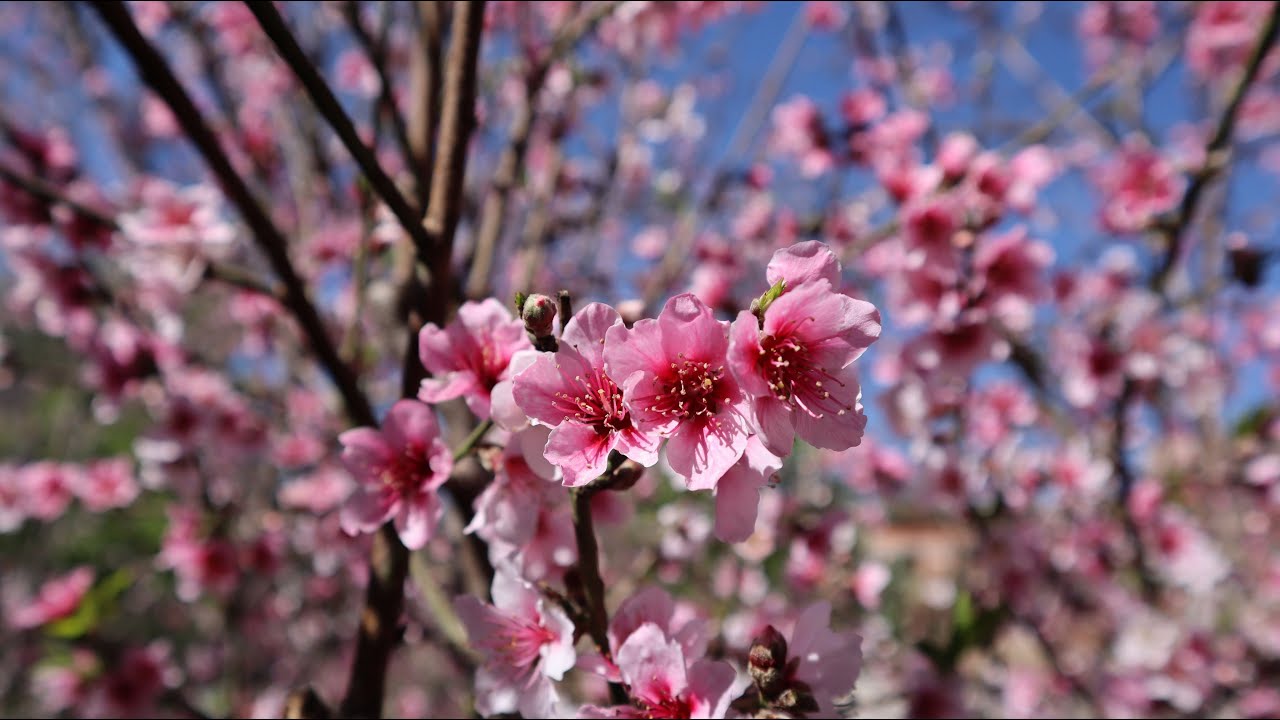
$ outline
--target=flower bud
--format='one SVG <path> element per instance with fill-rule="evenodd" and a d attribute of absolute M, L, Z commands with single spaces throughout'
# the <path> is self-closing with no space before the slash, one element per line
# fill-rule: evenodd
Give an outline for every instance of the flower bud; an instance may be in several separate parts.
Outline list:
<path fill-rule="evenodd" d="M 521 313 L 521 317 L 527 330 L 535 339 L 552 335 L 553 324 L 557 313 L 557 305 L 554 299 L 546 295 L 534 293 L 530 295 L 525 299 Z"/>
<path fill-rule="evenodd" d="M 748 666 L 751 677 L 764 699 L 772 698 L 785 687 L 785 668 L 787 661 L 787 642 L 783 635 L 771 625 L 766 627 L 762 633 L 754 639 L 749 652 Z"/>

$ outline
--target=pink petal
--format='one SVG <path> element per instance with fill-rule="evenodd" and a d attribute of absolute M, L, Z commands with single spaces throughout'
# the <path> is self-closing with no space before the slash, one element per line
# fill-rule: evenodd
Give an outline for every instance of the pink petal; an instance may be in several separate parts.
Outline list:
<path fill-rule="evenodd" d="M 446 372 L 441 377 L 424 379 L 421 383 L 418 395 L 418 399 L 424 402 L 431 403 L 445 402 L 465 395 L 469 397 L 482 390 L 476 377 L 469 371 Z"/>
<path fill-rule="evenodd" d="M 604 352 L 607 373 L 621 386 L 635 373 L 652 373 L 659 368 L 665 367 L 667 362 L 662 350 L 661 333 L 657 321 L 652 319 L 644 319 L 637 322 L 630 330 L 623 325 L 615 325 L 606 332 L 606 341 Z"/>
<path fill-rule="evenodd" d="M 732 665 L 723 661 L 704 659 L 692 665 L 688 670 L 689 696 L 692 705 L 690 718 L 723 718 L 732 699 L 729 695 L 736 680 L 736 673 Z"/>
<path fill-rule="evenodd" d="M 434 412 L 427 404 L 411 399 L 402 399 L 393 404 L 383 424 L 382 433 L 388 444 L 393 448 L 403 449 L 413 444 L 427 444 L 439 437 L 439 429 Z"/>
<path fill-rule="evenodd" d="M 622 324 L 621 315 L 612 307 L 602 303 L 592 303 L 576 312 L 565 327 L 561 337 L 561 345 L 567 344 L 577 350 L 591 367 L 604 367 L 603 352 L 607 330 L 613 326 Z"/>
<path fill-rule="evenodd" d="M 754 531 L 758 510 L 760 488 L 765 484 L 765 478 L 739 463 L 729 470 L 720 480 L 716 487 L 715 498 L 715 536 L 724 542 L 735 543 L 742 542 L 748 539 Z"/>
<path fill-rule="evenodd" d="M 659 433 L 651 432 L 643 432 L 635 428 L 631 428 L 618 433 L 616 437 L 617 443 L 615 449 L 626 457 L 646 467 L 652 467 L 658 462 L 660 445 L 662 439 Z"/>
<path fill-rule="evenodd" d="M 732 323 L 730 331 L 730 347 L 728 355 L 730 369 L 745 392 L 752 396 L 772 395 L 772 391 L 767 380 L 760 371 L 757 364 L 760 353 L 759 335 L 760 329 L 756 316 L 744 310 Z"/>
<path fill-rule="evenodd" d="M 339 520 L 343 531 L 350 535 L 374 532 L 400 509 L 400 499 L 391 493 L 362 488 L 356 491 L 341 508 Z"/>
<path fill-rule="evenodd" d="M 571 348 L 564 348 L 555 353 L 539 353 L 538 357 L 513 380 L 513 397 L 517 405 L 531 418 L 546 425 L 554 427 L 573 415 L 565 409 L 563 402 L 557 398 L 557 394 L 577 395 L 581 388 L 574 386 L 572 378 L 576 374 L 589 373 L 590 369 L 579 354 Z"/>
<path fill-rule="evenodd" d="M 682 356 L 695 360 L 704 360 L 718 363 L 722 362 L 728 347 L 728 324 L 715 319 L 711 309 L 691 293 L 683 293 L 668 300 L 658 318 L 658 324 L 661 331 L 661 347 L 667 361 Z"/>
<path fill-rule="evenodd" d="M 661 628 L 651 623 L 646 623 L 633 632 L 615 654 L 615 660 L 625 681 L 630 685 L 633 696 L 652 705 L 658 705 L 668 698 L 678 696 L 688 687 L 684 657 L 680 645 L 673 640 L 669 640 Z"/>
<path fill-rule="evenodd" d="M 587 484 L 602 474 L 606 468 L 608 455 L 613 446 L 614 435 L 601 435 L 591 427 L 575 422 L 564 422 L 552 430 L 545 449 L 545 456 L 547 460 L 561 469 L 564 474 L 564 485 L 571 487 Z"/>
<path fill-rule="evenodd" d="M 771 396 L 756 398 L 753 403 L 754 409 L 754 423 L 757 434 L 764 446 L 771 453 L 782 456 L 789 455 L 794 445 L 795 430 L 794 426 L 795 420 L 794 414 L 785 403 Z"/>
<path fill-rule="evenodd" d="M 438 497 L 433 493 L 422 493 L 402 503 L 395 519 L 396 529 L 405 547 L 411 550 L 422 549 L 430 539 L 443 510 Z"/>
<path fill-rule="evenodd" d="M 680 428 L 669 440 L 667 446 L 667 457 L 672 470 L 688 479 L 689 490 L 708 490 L 714 488 L 719 480 L 740 458 L 746 447 L 747 433 L 738 415 L 732 412 L 722 412 L 717 416 L 718 428 L 708 423 L 697 424 L 683 423 Z"/>
<path fill-rule="evenodd" d="M 674 600 L 667 592 L 657 586 L 650 586 L 634 594 L 618 607 L 610 621 L 608 632 L 610 643 L 615 648 L 620 647 L 635 630 L 646 623 L 652 623 L 668 633 L 672 630 L 670 626 L 675 610 Z"/>
<path fill-rule="evenodd" d="M 788 288 L 795 288 L 808 281 L 826 279 L 834 285 L 839 282 L 840 267 L 839 262 L 834 253 L 827 244 L 817 241 L 805 241 L 777 251 L 768 265 L 766 273 L 767 280 L 771 286 L 780 281 L 785 281 Z"/>
<path fill-rule="evenodd" d="M 381 434 L 372 428 L 356 428 L 342 433 L 338 439 L 343 448 L 342 455 L 343 464 L 358 482 L 376 481 L 377 477 L 390 458 L 391 452 Z"/>

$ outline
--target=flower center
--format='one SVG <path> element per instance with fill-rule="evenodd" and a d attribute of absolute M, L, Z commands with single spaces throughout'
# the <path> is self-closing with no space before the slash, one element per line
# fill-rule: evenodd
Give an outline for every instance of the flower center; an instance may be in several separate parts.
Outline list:
<path fill-rule="evenodd" d="M 714 367 L 709 363 L 691 360 L 680 352 L 678 362 L 671 362 L 666 372 L 659 375 L 655 382 L 656 391 L 654 395 L 637 400 L 650 411 L 661 415 L 665 418 L 676 418 L 680 420 L 696 420 L 703 419 L 713 422 L 722 404 L 726 405 L 731 402 L 722 379 L 726 373 L 723 365 Z"/>
<path fill-rule="evenodd" d="M 381 477 L 385 487 L 402 496 L 406 496 L 417 490 L 432 473 L 425 446 L 417 442 L 411 442 L 400 454 L 391 458 L 384 469 Z"/>
<path fill-rule="evenodd" d="M 596 368 L 588 376 L 576 375 L 574 381 L 578 387 L 576 394 L 561 392 L 555 393 L 554 406 L 580 423 L 592 426 L 602 435 L 630 428 L 631 424 L 628 412 L 622 401 L 622 395 L 617 386 L 602 369 Z"/>
<path fill-rule="evenodd" d="M 663 687 L 648 691 L 654 696 L 646 699 L 638 699 L 636 703 L 640 706 L 642 718 L 663 719 L 688 718 L 692 717 L 692 703 L 685 697 L 673 694 L 669 688 Z"/>
<path fill-rule="evenodd" d="M 486 644 L 486 649 L 492 652 L 490 661 L 500 666 L 524 669 L 531 668 L 540 660 L 541 647 L 556 640 L 556 635 L 550 630 L 538 624 L 515 618 L 508 617 L 501 621 L 499 632 L 494 633 Z"/>
<path fill-rule="evenodd" d="M 840 387 L 845 386 L 840 380 L 812 361 L 806 346 L 791 335 L 773 335 L 767 334 L 761 337 L 758 364 L 776 398 L 816 418 L 822 418 L 829 414 L 840 416 L 853 411 L 852 407 L 844 405 L 831 394 L 825 384 L 832 383 Z"/>

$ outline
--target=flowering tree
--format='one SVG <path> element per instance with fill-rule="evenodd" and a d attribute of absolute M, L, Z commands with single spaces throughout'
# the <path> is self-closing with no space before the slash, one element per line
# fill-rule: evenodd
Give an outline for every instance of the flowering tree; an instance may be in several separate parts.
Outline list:
<path fill-rule="evenodd" d="M 247 3 L 219 2 L 0 4 L 0 569 L 0 706 L 6 713 L 194 717 L 562 716 L 601 717 L 1275 716 L 1280 713 L 1280 320 L 1273 260 L 1280 148 L 1280 3 L 664 3 L 592 2 Z"/>

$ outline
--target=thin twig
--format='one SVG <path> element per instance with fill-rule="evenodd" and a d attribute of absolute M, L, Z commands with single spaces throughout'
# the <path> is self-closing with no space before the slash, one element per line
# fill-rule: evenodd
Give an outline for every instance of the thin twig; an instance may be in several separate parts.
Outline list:
<path fill-rule="evenodd" d="M 1228 167 L 1229 147 L 1241 107 L 1250 87 L 1257 77 L 1264 60 L 1276 43 L 1280 21 L 1280 2 L 1274 3 L 1241 76 L 1230 92 L 1227 104 L 1206 146 L 1203 164 L 1191 175 L 1190 182 L 1173 217 L 1157 224 L 1155 228 L 1164 234 L 1166 241 L 1166 250 L 1159 265 L 1150 280 L 1151 290 L 1162 294 L 1166 287 L 1169 277 L 1179 258 L 1185 238 L 1206 187 Z"/>
<path fill-rule="evenodd" d="M 255 243 L 263 251 L 284 289 L 282 301 L 298 323 L 318 361 L 338 389 L 348 416 L 356 424 L 374 426 L 377 421 L 371 406 L 359 388 L 355 374 L 343 361 L 288 254 L 287 241 L 231 164 L 220 143 L 162 55 L 140 32 L 123 2 L 95 2 L 89 5 L 102 19 L 112 34 L 128 53 L 143 81 L 165 101 L 185 133 L 201 154 L 230 200 L 239 210 L 250 230 Z"/>
<path fill-rule="evenodd" d="M 613 13 L 622 2 L 604 2 L 589 8 L 558 32 L 547 50 L 531 63 L 525 74 L 524 98 L 517 110 L 509 134 L 507 144 L 500 158 L 484 202 L 471 265 L 466 284 L 466 296 L 472 299 L 481 299 L 489 294 L 491 272 L 495 255 L 505 222 L 511 193 L 522 173 L 531 133 L 537 114 L 537 103 L 551 67 L 595 29 L 598 23 Z M 555 190 L 553 176 L 551 192 Z"/>
<path fill-rule="evenodd" d="M 432 239 L 419 221 L 419 213 L 413 209 L 393 181 L 381 167 L 373 153 L 360 138 L 352 122 L 338 100 L 305 53 L 272 3 L 246 2 L 245 4 L 257 19 L 264 32 L 300 81 L 320 114 L 336 133 L 361 170 L 374 192 L 385 202 L 404 230 L 413 240 L 420 257 L 425 261 L 429 258 Z"/>
<path fill-rule="evenodd" d="M 348 0 L 345 6 L 346 16 L 348 23 L 378 76 L 380 87 L 378 103 L 384 113 L 390 118 L 395 139 L 406 164 L 412 164 L 413 155 L 405 118 L 396 104 L 392 79 L 387 67 L 385 45 L 379 42 L 363 25 L 360 15 L 360 4 L 354 0 Z"/>

